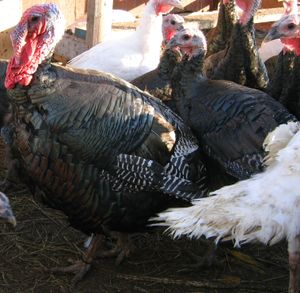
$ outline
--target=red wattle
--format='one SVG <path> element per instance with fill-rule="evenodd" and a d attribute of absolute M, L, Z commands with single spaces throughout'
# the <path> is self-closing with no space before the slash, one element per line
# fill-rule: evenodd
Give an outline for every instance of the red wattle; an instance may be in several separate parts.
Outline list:
<path fill-rule="evenodd" d="M 165 31 L 165 40 L 167 41 L 172 40 L 170 39 L 174 36 L 175 32 L 173 29 L 167 28 Z"/>
<path fill-rule="evenodd" d="M 158 4 L 156 7 L 156 13 L 157 15 L 161 13 L 164 14 L 169 13 L 172 9 L 173 7 L 170 5 L 162 4 Z"/>
<path fill-rule="evenodd" d="M 300 38 L 282 38 L 281 41 L 284 45 L 285 49 L 288 51 L 292 51 L 298 56 L 300 56 Z"/>

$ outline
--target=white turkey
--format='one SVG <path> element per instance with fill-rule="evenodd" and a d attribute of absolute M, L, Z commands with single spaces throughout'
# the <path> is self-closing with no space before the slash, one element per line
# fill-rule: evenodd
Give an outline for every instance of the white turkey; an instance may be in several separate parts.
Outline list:
<path fill-rule="evenodd" d="M 183 27 L 184 22 L 184 18 L 181 16 L 177 14 L 169 14 L 163 16 L 162 30 L 163 40 L 163 44 L 162 42 L 163 48 L 164 48 L 169 40 L 175 35 L 177 31 L 181 30 Z"/>
<path fill-rule="evenodd" d="M 201 184 L 205 177 L 205 168 L 199 159 L 199 149 L 196 139 L 182 120 L 159 100 L 128 83 L 107 73 L 64 67 L 50 63 L 52 51 L 64 32 L 63 17 L 55 4 L 40 4 L 26 10 L 11 36 L 14 52 L 7 67 L 5 83 L 12 107 L 12 123 L 14 131 L 12 146 L 19 161 L 23 179 L 29 185 L 37 186 L 41 191 L 41 196 L 45 203 L 52 207 L 63 211 L 73 227 L 87 234 L 96 234 L 83 260 L 61 271 L 76 273 L 74 281 L 79 280 L 88 270 L 98 245 L 103 236 L 115 232 L 122 233 L 119 243 L 124 243 L 125 233 L 143 230 L 149 217 L 162 210 L 165 205 L 170 206 L 173 197 L 188 200 L 192 198 L 207 195 Z M 121 256 L 127 255 L 127 249 L 110 251 Z"/>
<path fill-rule="evenodd" d="M 182 0 L 149 0 L 145 7 L 143 15 L 140 24 L 135 32 L 123 36 L 119 38 L 105 41 L 96 45 L 90 49 L 77 56 L 69 62 L 70 66 L 78 68 L 91 69 L 108 72 L 128 81 L 130 81 L 143 74 L 156 68 L 159 62 L 162 42 L 162 15 L 169 12 L 174 7 L 182 8 Z"/>
<path fill-rule="evenodd" d="M 269 153 L 266 159 L 267 167 L 265 171 L 252 177 L 247 180 L 239 182 L 233 185 L 224 187 L 211 193 L 211 197 L 195 200 L 191 207 L 170 209 L 160 214 L 155 220 L 161 222 L 161 225 L 168 226 L 167 230 L 176 238 L 184 235 L 196 239 L 202 236 L 209 238 L 214 237 L 218 243 L 221 239 L 233 239 L 236 247 L 249 242 L 260 242 L 267 245 L 272 245 L 284 239 L 288 240 L 289 266 L 290 274 L 289 293 L 299 293 L 300 253 L 300 195 L 299 191 L 300 173 L 300 126 L 297 121 L 279 126 L 266 137 L 265 148 Z"/>

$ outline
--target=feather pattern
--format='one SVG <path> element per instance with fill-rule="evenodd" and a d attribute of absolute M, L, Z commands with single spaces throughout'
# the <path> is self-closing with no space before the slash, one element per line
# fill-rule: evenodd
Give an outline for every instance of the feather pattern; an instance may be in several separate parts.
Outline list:
<path fill-rule="evenodd" d="M 14 140 L 12 146 L 20 163 L 20 170 L 23 174 L 22 178 L 31 186 L 38 186 L 43 192 L 42 198 L 51 207 L 62 210 L 69 218 L 71 225 L 87 233 L 103 233 L 103 229 L 123 231 L 132 231 L 142 229 L 148 219 L 153 213 L 162 209 L 172 201 L 166 193 L 185 199 L 206 194 L 198 183 L 205 177 L 205 168 L 198 155 L 199 148 L 195 137 L 181 119 L 159 100 L 128 83 L 112 75 L 97 71 L 77 69 L 51 64 L 49 55 L 32 75 L 30 84 L 26 86 L 19 85 L 17 79 L 9 80 L 9 94 L 13 112 Z M 57 24 L 52 22 L 57 14 L 47 13 L 38 18 L 43 22 L 45 28 L 50 27 L 54 30 Z M 47 10 L 48 5 L 35 5 L 26 12 L 30 19 L 18 24 L 22 27 L 32 20 L 30 15 L 37 10 Z M 28 51 L 29 41 L 20 50 L 25 56 Z M 14 57 L 11 61 L 16 72 L 18 72 Z M 166 183 L 167 179 L 175 180 L 176 184 Z M 35 48 L 35 54 L 39 54 L 39 48 Z M 56 4 L 48 4 L 52 9 Z M 190 188 L 181 188 L 185 184 Z M 35 26 L 40 27 L 38 20 Z"/>
<path fill-rule="evenodd" d="M 225 172 L 239 180 L 248 178 L 252 175 L 263 170 L 263 159 L 266 154 L 262 146 L 266 136 L 280 124 L 298 120 L 289 113 L 284 107 L 270 96 L 261 91 L 240 85 L 230 81 L 206 79 L 202 71 L 205 52 L 204 47 L 205 40 L 202 33 L 186 29 L 178 33 L 171 41 L 172 45 L 187 48 L 191 45 L 195 51 L 184 57 L 181 63 L 175 67 L 172 78 L 173 95 L 179 113 L 192 129 L 199 140 L 203 150 L 208 157 L 218 162 Z M 189 35 L 190 39 L 186 40 L 182 37 Z"/>
<path fill-rule="evenodd" d="M 300 177 L 299 161 L 300 157 L 299 149 L 300 145 L 300 128 L 299 123 L 290 123 L 281 126 L 269 135 L 275 137 L 279 134 L 280 138 L 285 131 L 285 140 L 286 146 L 279 150 L 272 163 L 263 173 L 258 174 L 247 180 L 239 182 L 233 185 L 224 187 L 211 193 L 210 197 L 193 201 L 192 207 L 172 209 L 160 214 L 155 220 L 168 227 L 168 231 L 176 238 L 185 235 L 191 238 L 198 238 L 203 235 L 208 238 L 213 237 L 218 241 L 229 237 L 235 241 L 235 246 L 248 242 L 257 241 L 271 245 L 276 243 L 285 238 L 289 241 L 299 235 L 300 231 L 299 217 L 300 217 L 298 184 Z"/>

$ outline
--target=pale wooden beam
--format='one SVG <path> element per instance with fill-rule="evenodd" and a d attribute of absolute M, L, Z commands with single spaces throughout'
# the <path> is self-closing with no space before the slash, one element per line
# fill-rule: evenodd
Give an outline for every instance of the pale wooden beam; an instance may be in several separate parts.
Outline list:
<path fill-rule="evenodd" d="M 102 41 L 109 35 L 111 31 L 112 15 L 113 0 L 88 0 L 87 15 L 87 32 L 86 39 L 88 48 L 89 48 Z"/>

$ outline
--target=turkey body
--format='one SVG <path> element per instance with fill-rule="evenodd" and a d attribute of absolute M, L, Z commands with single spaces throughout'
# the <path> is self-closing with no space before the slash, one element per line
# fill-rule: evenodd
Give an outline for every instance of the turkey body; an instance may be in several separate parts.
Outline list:
<path fill-rule="evenodd" d="M 180 53 L 166 48 L 160 60 L 159 66 L 155 69 L 131 81 L 132 84 L 136 86 L 140 89 L 149 92 L 149 93 L 162 101 L 169 107 L 176 112 L 176 107 L 174 101 L 172 100 L 171 77 L 173 71 L 175 67 L 178 63 L 180 61 L 181 57 Z"/>
<path fill-rule="evenodd" d="M 2 128 L 4 126 L 6 118 L 9 113 L 9 102 L 6 87 L 5 89 L 4 83 L 6 71 L 7 66 L 8 62 L 4 60 L 0 60 L 0 128 Z"/>
<path fill-rule="evenodd" d="M 273 98 L 262 92 L 227 81 L 223 81 L 203 80 L 189 87 L 189 100 L 188 105 L 185 105 L 185 109 L 189 108 L 188 113 L 184 113 L 184 120 L 192 129 L 200 141 L 204 151 L 211 157 L 219 162 L 226 170 L 231 175 L 238 179 L 244 179 L 253 174 L 263 170 L 263 157 L 266 155 L 262 148 L 263 142 L 268 133 L 280 124 L 295 119 L 281 104 L 276 102 Z"/>
<path fill-rule="evenodd" d="M 222 239 L 232 239 L 237 247 L 244 243 L 259 242 L 268 245 L 272 245 L 284 239 L 288 241 L 289 264 L 290 270 L 290 284 L 288 293 L 299 293 L 299 254 L 300 248 L 299 237 L 300 233 L 299 218 L 299 194 L 298 189 L 300 176 L 299 165 L 300 128 L 298 123 L 282 124 L 271 133 L 265 146 L 272 151 L 268 154 L 268 166 L 265 171 L 248 179 L 212 192 L 210 197 L 194 201 L 192 207 L 172 209 L 160 214 L 158 220 L 162 222 L 175 237 L 186 235 L 191 238 L 199 238 L 203 235 L 208 238 L 215 237 L 217 242 Z M 272 144 L 277 145 L 273 151 Z"/>
<path fill-rule="evenodd" d="M 135 182 L 125 180 L 131 169 L 137 167 L 128 161 L 124 161 L 118 156 L 128 154 L 134 158 L 154 161 L 165 167 L 169 161 L 173 161 L 169 168 L 173 168 L 174 176 L 191 176 L 193 171 L 181 159 L 182 175 L 176 168 L 176 160 L 187 150 L 190 162 L 197 152 L 196 140 L 182 121 L 165 106 L 157 100 L 125 82 L 115 79 L 110 75 L 79 71 L 47 64 L 39 67 L 31 84 L 27 87 L 18 86 L 9 91 L 12 100 L 15 135 L 14 143 L 19 153 L 21 164 L 31 180 L 45 192 L 44 200 L 50 206 L 64 211 L 74 227 L 86 233 L 100 233 L 105 225 L 111 229 L 122 230 L 137 230 L 141 228 L 149 216 L 156 210 L 164 207 L 169 198 L 151 187 L 152 181 L 147 181 L 151 176 L 151 168 L 148 164 L 148 173 L 143 174 L 143 169 L 139 169 L 140 175 Z M 142 207 L 138 208 L 140 202 Z"/>
<path fill-rule="evenodd" d="M 224 11 L 220 10 L 225 15 L 226 27 L 231 29 L 227 29 L 228 41 L 224 49 L 208 56 L 205 60 L 203 70 L 204 74 L 211 79 L 228 80 L 254 88 L 265 89 L 269 81 L 266 69 L 257 49 L 255 35 L 253 20 L 254 15 L 258 8 L 260 1 L 252 1 L 245 3 L 242 16 L 238 19 L 236 9 L 236 5 L 234 1 L 228 1 L 228 3 L 222 5 L 225 6 Z M 208 42 L 208 49 L 210 49 L 210 45 Z"/>
<path fill-rule="evenodd" d="M 300 62 L 300 58 L 293 52 L 287 52 L 284 54 L 280 53 L 277 59 L 277 63 L 276 70 L 274 77 L 270 82 L 268 88 L 268 92 L 277 100 L 281 103 L 292 113 L 300 120 L 300 95 L 299 82 L 300 74 L 299 76 Z"/>
<path fill-rule="evenodd" d="M 171 41 L 171 46 L 178 46 L 186 50 L 186 54 L 180 64 L 175 68 L 172 78 L 173 95 L 179 113 L 183 119 L 191 128 L 198 139 L 203 150 L 208 156 L 218 162 L 227 173 L 237 179 L 244 179 L 255 173 L 260 172 L 263 168 L 263 158 L 265 154 L 262 145 L 265 138 L 269 132 L 275 129 L 278 125 L 292 120 L 296 121 L 295 117 L 286 110 L 282 105 L 267 94 L 261 91 L 243 86 L 230 81 L 218 80 L 210 80 L 203 76 L 202 71 L 206 46 L 204 36 L 200 31 L 182 30 Z M 188 48 L 194 48 L 195 52 Z"/>
<path fill-rule="evenodd" d="M 209 31 L 206 36 L 208 45 L 207 50 L 207 57 L 221 51 L 226 48 L 227 43 L 230 38 L 231 33 L 233 26 L 234 21 L 235 22 L 236 18 L 234 14 L 229 12 L 232 11 L 230 6 L 234 3 L 227 3 L 226 5 L 221 1 L 220 1 L 218 13 L 218 18 L 217 22 L 216 27 L 210 30 Z"/>

